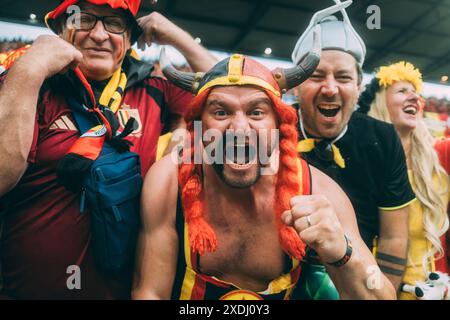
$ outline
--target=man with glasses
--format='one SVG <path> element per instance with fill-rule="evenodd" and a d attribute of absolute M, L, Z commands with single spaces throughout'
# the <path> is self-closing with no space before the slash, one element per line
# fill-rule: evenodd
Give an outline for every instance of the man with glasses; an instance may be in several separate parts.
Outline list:
<path fill-rule="evenodd" d="M 39 36 L 34 43 L 0 78 L 0 119 L 3 129 L 0 135 L 0 215 L 4 220 L 0 254 L 3 277 L 3 290 L 0 294 L 12 298 L 86 299 L 129 298 L 131 288 L 131 272 L 113 275 L 101 271 L 93 262 L 90 214 L 81 214 L 83 205 L 81 192 L 74 183 L 84 164 L 99 155 L 105 141 L 128 147 L 140 156 L 141 174 L 145 174 L 154 161 L 158 137 L 170 127 L 170 121 L 181 116 L 192 96 L 163 79 L 150 77 L 152 66 L 135 58 L 129 47 L 137 40 L 141 48 L 153 42 L 173 45 L 183 53 L 194 70 L 199 71 L 209 69 L 215 60 L 208 52 L 195 42 L 191 36 L 156 12 L 137 20 L 135 19 L 141 0 L 94 0 L 82 1 L 66 0 L 46 16 L 46 23 L 58 36 Z M 74 114 L 75 109 L 88 110 L 97 116 L 107 133 L 101 132 L 94 127 L 81 137 L 79 124 Z"/>
<path fill-rule="evenodd" d="M 299 103 L 299 128 L 301 139 L 297 149 L 307 161 L 324 172 L 336 181 L 349 197 L 355 210 L 358 226 L 362 237 L 368 247 L 372 250 L 376 236 L 376 257 L 381 269 L 398 289 L 405 268 L 408 237 L 408 220 L 409 204 L 416 199 L 408 181 L 405 157 L 401 143 L 392 125 L 353 112 L 357 103 L 362 79 L 362 67 L 365 55 L 365 45 L 352 26 L 346 12 L 342 10 L 343 22 L 334 16 L 322 17 L 315 16 L 308 29 L 301 35 L 291 56 L 295 64 L 301 61 L 307 52 L 305 50 L 312 41 L 312 27 L 315 18 L 320 20 L 322 47 L 323 51 L 320 63 L 309 79 L 296 88 L 296 93 Z"/>

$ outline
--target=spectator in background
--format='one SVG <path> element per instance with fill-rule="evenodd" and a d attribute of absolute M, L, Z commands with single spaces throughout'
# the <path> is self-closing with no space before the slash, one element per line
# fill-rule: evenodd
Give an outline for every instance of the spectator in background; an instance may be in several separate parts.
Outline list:
<path fill-rule="evenodd" d="M 377 253 L 376 257 L 380 268 L 398 290 L 405 266 L 401 263 L 392 265 L 391 261 L 401 262 L 405 260 L 407 252 L 409 205 L 415 198 L 408 180 L 404 153 L 398 136 L 393 126 L 353 111 L 357 103 L 362 79 L 362 67 L 365 56 L 365 44 L 353 28 L 345 11 L 342 9 L 343 21 L 331 16 L 322 19 L 320 24 L 323 53 L 319 65 L 312 76 L 295 89 L 298 100 L 300 135 L 298 150 L 307 161 L 324 172 L 336 181 L 347 194 L 355 209 L 359 230 L 367 246 L 372 249 L 376 238 Z M 310 47 L 313 38 L 312 29 L 308 28 L 298 41 L 292 56 L 293 62 L 297 64 L 305 55 L 305 50 Z"/>
<path fill-rule="evenodd" d="M 409 216 L 409 237 L 408 260 L 403 282 L 413 286 L 419 281 L 426 281 L 429 272 L 436 270 L 449 273 L 447 258 L 448 253 L 446 247 L 445 234 L 449 227 L 447 208 L 449 197 L 449 187 L 448 170 L 450 166 L 450 139 L 436 141 L 428 131 L 420 113 L 420 102 L 419 95 L 422 85 L 421 73 L 411 63 L 402 62 L 381 67 L 376 75 L 361 96 L 359 102 L 362 110 L 368 110 L 368 114 L 373 117 L 393 124 L 400 137 L 406 155 L 409 178 L 414 191 L 418 200 L 411 204 L 411 210 Z M 408 292 L 403 292 L 399 295 L 399 299 L 413 299 L 416 297 Z"/>
<path fill-rule="evenodd" d="M 445 99 L 438 99 L 434 97 L 431 97 L 427 99 L 423 99 L 424 103 L 423 118 L 427 128 L 434 137 L 440 138 L 448 136 L 450 132 L 448 124 L 447 103 Z"/>
<path fill-rule="evenodd" d="M 2 53 L 6 54 L 12 51 L 22 47 L 26 45 L 28 45 L 32 43 L 32 41 L 25 41 L 19 38 L 20 39 L 16 39 L 6 40 L 7 39 L 0 40 L 0 53 Z"/>

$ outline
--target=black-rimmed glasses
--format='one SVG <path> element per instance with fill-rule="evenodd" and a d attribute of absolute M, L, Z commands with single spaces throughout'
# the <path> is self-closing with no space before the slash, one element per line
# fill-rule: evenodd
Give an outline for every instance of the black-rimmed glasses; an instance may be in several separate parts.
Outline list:
<path fill-rule="evenodd" d="M 127 29 L 127 20 L 120 16 L 98 16 L 90 13 L 82 12 L 75 15 L 73 22 L 75 29 L 85 31 L 91 31 L 96 25 L 99 20 L 102 21 L 104 29 L 108 32 L 116 34 L 120 34 L 124 33 Z"/>

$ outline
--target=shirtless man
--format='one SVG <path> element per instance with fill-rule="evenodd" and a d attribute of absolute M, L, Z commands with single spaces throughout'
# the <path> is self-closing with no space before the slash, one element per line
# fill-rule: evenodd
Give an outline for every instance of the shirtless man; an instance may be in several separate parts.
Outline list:
<path fill-rule="evenodd" d="M 313 72 L 318 63 L 318 56 L 312 54 L 302 61 L 302 66 L 285 72 L 279 69 L 272 73 L 256 61 L 241 55 L 235 55 L 220 62 L 200 79 L 163 66 L 167 77 L 187 87 L 192 87 L 196 96 L 185 119 L 192 135 L 194 120 L 201 120 L 203 133 L 213 128 L 223 133 L 256 131 L 259 139 L 264 139 L 263 130 L 279 129 L 279 148 L 271 149 L 272 142 L 269 138 L 258 142 L 272 152 L 272 159 L 279 159 L 279 166 L 275 165 L 275 175 L 261 174 L 266 167 L 259 157 L 247 157 L 243 164 L 226 154 L 230 150 L 244 147 L 246 151 L 257 148 L 256 143 L 246 141 L 245 145 L 226 140 L 224 150 L 226 161 L 221 164 L 192 164 L 183 162 L 179 166 L 169 154 L 149 170 L 144 182 L 141 213 L 143 224 L 138 245 L 136 271 L 132 296 L 136 299 L 288 299 L 299 277 L 299 262 L 305 254 L 305 246 L 314 249 L 325 265 L 342 299 L 395 299 L 394 287 L 379 270 L 373 257 L 359 235 L 354 212 L 349 200 L 336 183 L 298 157 L 295 151 L 297 135 L 295 127 L 297 119 L 295 110 L 280 100 L 282 90 L 297 85 Z M 369 268 L 377 269 L 381 285 L 376 289 L 370 289 L 366 286 Z M 194 148 L 189 144 L 183 151 L 183 159 L 191 158 Z M 204 140 L 201 145 L 207 148 L 210 144 Z"/>

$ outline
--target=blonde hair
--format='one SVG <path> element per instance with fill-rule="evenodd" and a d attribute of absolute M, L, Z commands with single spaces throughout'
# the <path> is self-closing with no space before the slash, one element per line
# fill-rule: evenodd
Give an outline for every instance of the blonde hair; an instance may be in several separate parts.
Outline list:
<path fill-rule="evenodd" d="M 438 253 L 439 258 L 443 256 L 444 252 L 439 238 L 446 232 L 449 226 L 449 220 L 447 214 L 447 203 L 442 200 L 442 195 L 447 194 L 449 186 L 448 176 L 439 161 L 439 157 L 433 146 L 435 142 L 433 137 L 428 130 L 422 118 L 419 116 L 417 120 L 417 125 L 412 133 L 410 154 L 406 156 L 410 158 L 411 169 L 413 173 L 412 187 L 423 210 L 423 224 L 426 238 L 431 242 L 432 248 L 423 258 L 422 264 L 425 272 L 431 271 L 427 269 L 428 259 Z M 381 87 L 370 107 L 369 115 L 377 119 L 390 123 L 392 123 L 388 112 L 386 100 L 386 87 Z M 433 187 L 433 176 L 436 176 L 440 179 L 445 179 L 447 185 L 441 191 Z"/>

